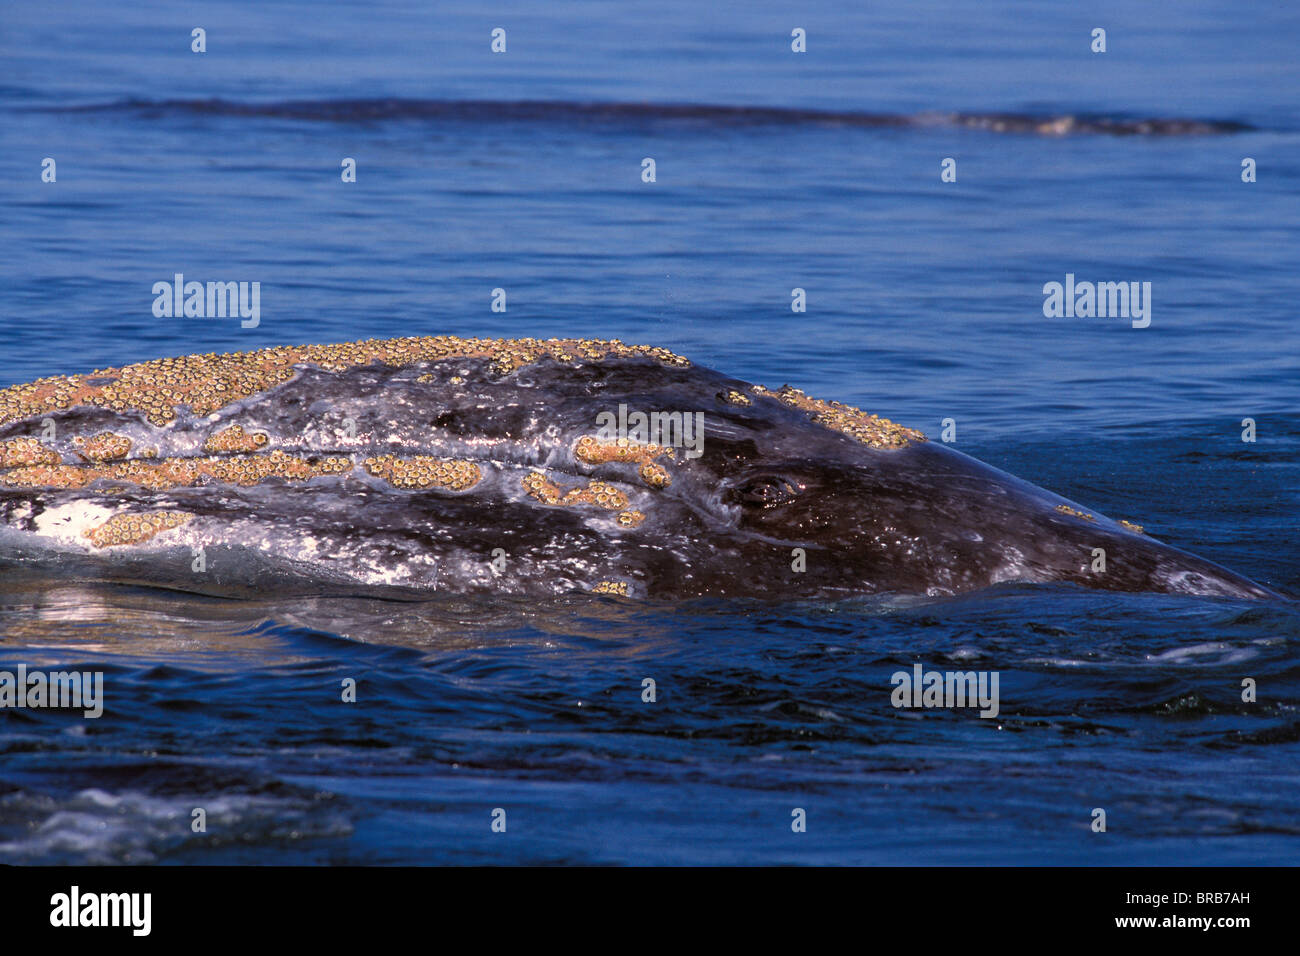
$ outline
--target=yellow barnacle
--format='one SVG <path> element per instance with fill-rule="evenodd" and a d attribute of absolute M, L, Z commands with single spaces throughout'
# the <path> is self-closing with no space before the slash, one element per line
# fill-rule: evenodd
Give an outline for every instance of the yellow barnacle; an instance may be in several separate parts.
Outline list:
<path fill-rule="evenodd" d="M 641 511 L 623 511 L 619 513 L 616 520 L 622 527 L 635 527 L 641 524 L 644 520 L 645 516 Z"/>
<path fill-rule="evenodd" d="M 37 440 L 29 437 L 0 441 L 0 468 L 10 468 L 37 465 L 55 465 L 61 461 L 60 455 Z"/>
<path fill-rule="evenodd" d="M 383 455 L 365 459 L 363 466 L 371 475 L 385 480 L 396 487 L 410 489 L 440 487 L 452 490 L 465 490 L 481 481 L 482 473 L 476 462 L 461 460 L 443 460 L 421 455 L 406 460 L 392 455 Z"/>
<path fill-rule="evenodd" d="M 132 446 L 132 442 L 130 438 L 110 432 L 102 432 L 88 439 L 74 438 L 74 444 L 78 445 L 83 455 L 94 462 L 100 462 L 126 458 Z"/>
<path fill-rule="evenodd" d="M 674 449 L 654 443 L 641 444 L 631 443 L 626 438 L 613 442 L 602 442 L 590 436 L 584 436 L 575 444 L 574 455 L 577 460 L 593 465 L 621 462 L 639 463 L 639 475 L 651 487 L 662 488 L 671 483 L 671 477 L 665 468 L 653 459 L 663 456 L 675 458 Z"/>
<path fill-rule="evenodd" d="M 899 448 L 913 441 L 926 441 L 924 434 L 849 405 L 810 398 L 801 390 L 786 386 L 774 392 L 761 386 L 751 386 L 756 394 L 775 399 L 806 412 L 817 423 L 873 447 L 884 448 Z"/>
<path fill-rule="evenodd" d="M 1056 506 L 1055 510 L 1060 513 L 1080 518 L 1084 520 L 1092 521 L 1095 520 L 1094 516 L 1088 513 L 1080 511 L 1069 506 L 1063 504 Z"/>
<path fill-rule="evenodd" d="M 117 514 L 83 533 L 96 548 L 144 543 L 164 531 L 180 526 L 193 518 L 192 514 L 176 511 L 163 511 L 141 514 Z"/>
<path fill-rule="evenodd" d="M 585 491 L 584 497 L 589 501 L 593 500 L 602 507 L 613 509 L 618 509 L 626 506 L 627 502 L 626 496 L 618 489 L 604 482 L 595 481 L 590 484 L 586 490 L 579 490 L 580 494 Z"/>
<path fill-rule="evenodd" d="M 546 476 L 538 472 L 530 472 L 523 480 L 523 486 L 531 496 L 545 504 L 570 507 L 587 504 L 615 510 L 626 507 L 627 499 L 623 492 L 608 483 L 595 481 L 584 487 L 580 486 L 565 490 L 549 480 Z"/>
<path fill-rule="evenodd" d="M 649 486 L 653 488 L 663 488 L 671 484 L 671 475 L 662 466 L 655 462 L 647 461 L 642 464 L 639 470 L 640 477 Z"/>
<path fill-rule="evenodd" d="M 158 427 L 175 420 L 177 407 L 186 406 L 196 415 L 204 416 L 295 378 L 299 366 L 306 364 L 337 372 L 371 363 L 400 367 L 446 359 L 487 358 L 498 372 L 509 373 L 543 358 L 568 363 L 585 359 L 596 360 L 607 357 L 644 358 L 680 368 L 691 363 L 665 349 L 646 346 L 628 346 L 616 341 L 587 340 L 487 339 L 434 336 L 375 340 L 327 345 L 277 346 L 247 352 L 170 357 L 95 371 L 89 375 L 53 377 L 0 389 L 0 425 L 57 408 L 95 405 L 119 412 L 136 411 Z"/>
<path fill-rule="evenodd" d="M 0 483 L 11 486 L 24 487 L 48 487 L 66 489 L 74 489 L 83 487 L 93 480 L 89 470 L 78 466 L 49 465 L 19 467 L 0 473 Z"/>

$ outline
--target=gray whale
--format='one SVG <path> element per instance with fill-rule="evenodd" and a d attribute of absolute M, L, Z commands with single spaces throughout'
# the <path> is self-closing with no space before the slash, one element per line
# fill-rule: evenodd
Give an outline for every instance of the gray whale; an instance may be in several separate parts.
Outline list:
<path fill-rule="evenodd" d="M 581 591 L 670 600 L 702 596 L 830 599 L 870 593 L 955 594 L 1003 582 L 1067 582 L 1092 588 L 1251 598 L 1275 596 L 1266 587 L 989 466 L 878 416 L 787 387 L 771 390 L 698 366 L 664 349 L 597 340 L 494 340 L 436 336 L 186 356 L 40 380 L 0 390 L 0 565 L 108 582 L 142 583 L 217 595 L 283 593 L 552 595 Z"/>
<path fill-rule="evenodd" d="M 908 114 L 787 107 L 689 103 L 621 102 L 542 100 L 464 100 L 388 98 L 244 102 L 219 99 L 137 99 L 59 107 L 37 107 L 40 111 L 57 113 L 130 112 L 149 119 L 165 116 L 218 116 L 285 119 L 340 124 L 397 121 L 476 123 L 552 123 L 568 125 L 629 125 L 639 129 L 666 124 L 704 129 L 751 126 L 816 127 L 839 129 L 970 129 L 984 132 L 1042 136 L 1093 135 L 1160 137 L 1224 135 L 1253 131 L 1252 125 L 1233 119 L 1061 112 L 1040 113 L 932 111 Z"/>

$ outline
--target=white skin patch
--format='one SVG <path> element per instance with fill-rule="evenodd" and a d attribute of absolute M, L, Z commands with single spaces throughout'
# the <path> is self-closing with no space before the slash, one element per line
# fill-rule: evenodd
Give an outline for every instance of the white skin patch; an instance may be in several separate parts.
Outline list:
<path fill-rule="evenodd" d="M 361 571 L 360 578 L 365 584 L 394 586 L 407 583 L 412 580 L 410 569 L 401 563 L 387 565 L 377 559 L 365 558 L 366 563 L 369 567 L 369 572 Z"/>
<path fill-rule="evenodd" d="M 102 524 L 116 514 L 124 512 L 124 508 L 114 510 L 84 501 L 75 501 L 68 504 L 45 511 L 34 519 L 33 523 L 37 534 L 52 538 L 64 544 L 74 545 L 88 552 L 91 548 L 91 542 L 83 536 L 89 530 Z"/>

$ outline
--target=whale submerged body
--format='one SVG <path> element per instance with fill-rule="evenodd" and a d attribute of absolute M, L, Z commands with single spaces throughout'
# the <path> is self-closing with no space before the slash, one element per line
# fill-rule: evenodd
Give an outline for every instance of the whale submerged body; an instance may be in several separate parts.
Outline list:
<path fill-rule="evenodd" d="M 27 568 L 102 581 L 150 584 L 220 595 L 278 593 L 550 595 L 581 591 L 670 599 L 709 595 L 823 599 L 873 593 L 954 594 L 1002 582 L 1067 582 L 1094 588 L 1243 597 L 1272 595 L 1255 583 L 946 447 L 882 418 L 790 388 L 771 390 L 700 367 L 664 349 L 593 340 L 487 340 L 440 336 L 186 356 L 42 380 L 0 390 L 0 569 Z"/>

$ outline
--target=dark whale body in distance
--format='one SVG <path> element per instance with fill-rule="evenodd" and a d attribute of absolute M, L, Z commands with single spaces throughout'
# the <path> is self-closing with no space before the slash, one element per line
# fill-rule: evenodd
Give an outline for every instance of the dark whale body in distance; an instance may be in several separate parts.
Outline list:
<path fill-rule="evenodd" d="M 631 126 L 639 130 L 667 125 L 702 129 L 768 126 L 794 128 L 879 129 L 971 129 L 987 132 L 1054 137 L 1087 134 L 1118 136 L 1171 137 L 1222 135 L 1252 131 L 1254 127 L 1238 120 L 1076 112 L 1034 112 L 927 111 L 913 114 L 775 106 L 686 103 L 544 100 L 467 100 L 388 98 L 263 101 L 238 101 L 218 98 L 153 100 L 134 99 L 69 106 L 36 108 L 46 112 L 128 112 L 144 118 L 207 116 L 297 120 L 322 123 L 365 124 L 389 121 L 413 121 L 487 124 L 508 123 L 546 123 L 573 126 Z"/>
<path fill-rule="evenodd" d="M 1068 582 L 1092 588 L 1254 598 L 1277 596 L 1258 584 L 949 448 L 885 419 L 787 387 L 774 391 L 698 366 L 664 349 L 593 340 L 490 340 L 438 336 L 290 347 L 162 359 L 0 389 L 0 569 L 25 568 L 95 580 L 149 584 L 219 595 L 304 592 L 418 596 L 440 593 L 542 596 L 584 591 L 668 599 L 721 596 L 830 599 L 871 593 L 956 594 L 1002 582 Z M 659 434 L 610 434 L 607 426 L 620 410 L 628 423 L 640 412 L 665 427 Z M 680 441 L 695 420 L 704 424 L 695 446 Z"/>

